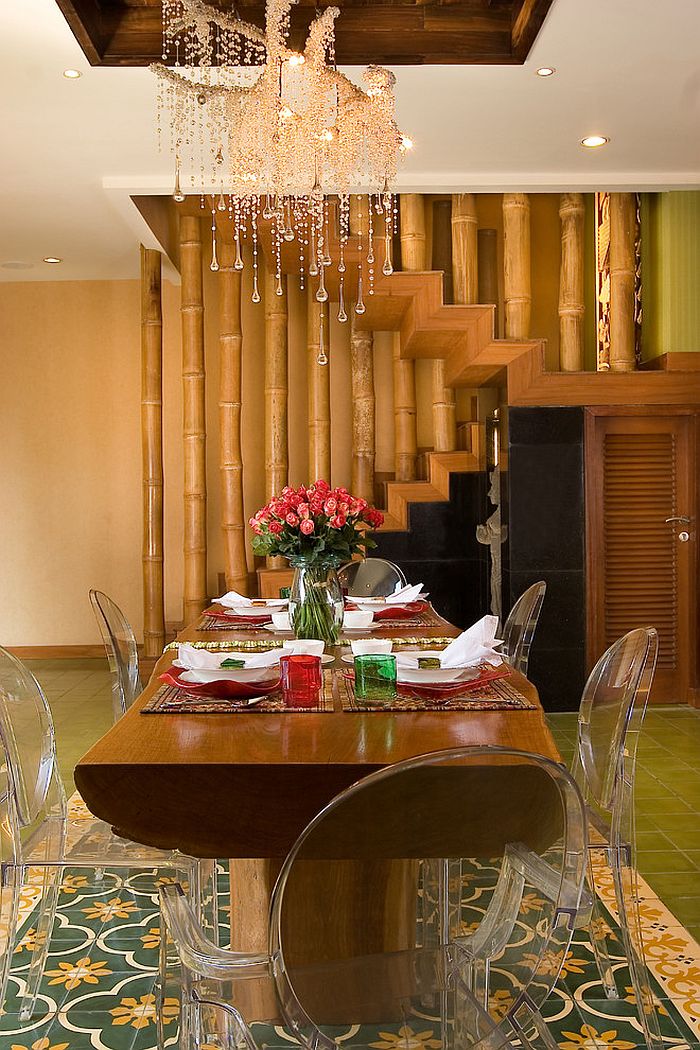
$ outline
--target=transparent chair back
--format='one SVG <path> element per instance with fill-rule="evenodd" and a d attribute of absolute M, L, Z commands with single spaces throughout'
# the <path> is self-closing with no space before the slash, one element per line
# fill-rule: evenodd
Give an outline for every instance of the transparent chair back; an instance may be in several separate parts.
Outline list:
<path fill-rule="evenodd" d="M 15 831 L 32 825 L 57 804 L 60 809 L 64 803 L 63 794 L 56 775 L 54 729 L 50 709 L 38 683 L 29 670 L 12 654 L 0 647 L 0 739 L 5 756 L 7 783 L 4 796 L 3 831 L 7 830 L 4 822 L 9 820 Z"/>
<path fill-rule="evenodd" d="M 138 651 L 136 640 L 132 628 L 120 608 L 103 592 L 96 590 L 90 590 L 90 600 L 103 639 L 112 677 L 112 691 L 113 709 L 115 721 L 124 714 L 142 690 L 142 685 L 139 672 Z"/>
<path fill-rule="evenodd" d="M 338 570 L 338 577 L 342 587 L 350 597 L 383 597 L 393 594 L 398 586 L 402 587 L 406 585 L 406 578 L 400 567 L 389 561 L 377 558 L 366 558 L 362 560 L 349 562 Z"/>
<path fill-rule="evenodd" d="M 539 966 L 546 952 L 548 960 L 564 958 L 573 930 L 585 872 L 586 845 L 583 803 L 574 781 L 564 768 L 541 756 L 487 747 L 446 751 L 409 760 L 372 774 L 340 795 L 310 823 L 283 865 L 272 899 L 270 951 L 280 1007 L 291 1032 L 307 1046 L 335 1048 L 334 1036 L 360 1026 L 347 1046 L 376 1046 L 377 1030 L 400 1046 L 412 1045 L 405 1029 L 418 1033 L 430 1026 L 443 1047 L 500 1046 L 526 1032 L 535 1037 L 543 1026 L 539 1008 L 557 979 L 558 966 Z M 436 923 L 438 936 L 427 936 L 420 923 Z M 426 871 L 442 872 L 436 886 L 430 885 Z M 426 894 L 435 914 L 420 904 Z"/>
<path fill-rule="evenodd" d="M 546 590 L 546 582 L 539 581 L 528 588 L 518 599 L 513 606 L 506 620 L 503 630 L 503 644 L 501 650 L 507 661 L 517 670 L 527 675 L 530 650 L 542 607 Z"/>
<path fill-rule="evenodd" d="M 638 733 L 643 719 L 655 666 L 658 643 L 657 632 L 652 628 L 639 628 L 629 632 L 613 644 L 598 660 L 585 685 L 578 717 L 577 765 L 579 783 L 587 799 L 599 810 L 610 811 L 613 806 L 618 780 L 622 772 L 620 762 L 634 763 Z"/>

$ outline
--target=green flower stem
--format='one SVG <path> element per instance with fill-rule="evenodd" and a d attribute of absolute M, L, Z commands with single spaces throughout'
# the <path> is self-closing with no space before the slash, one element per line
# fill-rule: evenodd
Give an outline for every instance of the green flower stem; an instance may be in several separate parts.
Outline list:
<path fill-rule="evenodd" d="M 330 598 L 327 582 L 327 568 L 323 566 L 306 565 L 303 570 L 304 595 L 294 611 L 292 625 L 295 636 L 301 639 L 319 639 L 330 645 L 337 644 L 339 633 L 335 620 L 335 608 Z"/>

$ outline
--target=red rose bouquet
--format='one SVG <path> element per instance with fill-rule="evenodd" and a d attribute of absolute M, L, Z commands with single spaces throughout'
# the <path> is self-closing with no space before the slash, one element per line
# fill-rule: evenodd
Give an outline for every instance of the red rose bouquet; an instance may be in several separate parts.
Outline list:
<path fill-rule="evenodd" d="M 367 528 L 376 529 L 384 522 L 382 513 L 369 505 L 365 499 L 353 497 L 344 487 L 332 489 L 326 481 L 320 480 L 307 487 L 301 484 L 297 489 L 287 486 L 251 518 L 249 523 L 254 533 L 253 549 L 256 555 L 287 557 L 292 565 L 322 560 L 336 566 L 348 561 L 359 551 L 377 545 L 366 534 Z"/>
<path fill-rule="evenodd" d="M 377 529 L 384 521 L 383 515 L 361 498 L 354 497 L 343 487 L 332 489 L 326 481 L 320 480 L 309 486 L 286 487 L 250 519 L 249 523 L 254 533 L 253 550 L 256 555 L 286 557 L 295 570 L 289 603 L 290 622 L 296 637 L 322 639 L 330 644 L 336 643 L 343 616 L 343 596 L 335 571 L 338 566 L 351 560 L 353 555 L 377 544 L 367 535 L 367 529 Z"/>

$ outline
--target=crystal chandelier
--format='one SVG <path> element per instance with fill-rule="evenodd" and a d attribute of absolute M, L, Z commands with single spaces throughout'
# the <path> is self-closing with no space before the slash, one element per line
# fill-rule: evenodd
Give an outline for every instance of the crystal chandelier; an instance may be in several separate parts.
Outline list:
<path fill-rule="evenodd" d="M 258 253 L 265 249 L 276 272 L 276 294 L 283 295 L 282 271 L 288 269 L 292 247 L 295 251 L 302 288 L 308 279 L 317 280 L 316 298 L 320 303 L 329 299 L 325 269 L 331 265 L 331 241 L 336 246 L 340 321 L 347 321 L 344 297 L 345 254 L 350 238 L 350 191 L 363 190 L 364 232 L 357 247 L 358 282 L 355 309 L 364 313 L 363 274 L 370 293 L 374 272 L 374 248 L 376 239 L 384 240 L 383 273 L 392 273 L 391 244 L 396 221 L 396 207 L 392 187 L 401 153 L 413 145 L 394 123 L 394 74 L 374 64 L 363 70 L 364 91 L 334 68 L 334 24 L 339 8 L 328 7 L 312 21 L 303 53 L 292 52 L 286 45 L 292 0 L 267 0 L 265 31 L 199 0 L 163 0 L 163 63 L 152 66 L 159 79 L 158 108 L 159 144 L 165 132 L 175 160 L 175 200 L 184 201 L 183 186 L 189 185 L 212 214 L 212 270 L 217 270 L 217 213 L 226 212 L 232 220 L 236 269 L 243 269 L 243 241 L 250 243 L 253 261 L 253 302 L 259 302 Z"/>

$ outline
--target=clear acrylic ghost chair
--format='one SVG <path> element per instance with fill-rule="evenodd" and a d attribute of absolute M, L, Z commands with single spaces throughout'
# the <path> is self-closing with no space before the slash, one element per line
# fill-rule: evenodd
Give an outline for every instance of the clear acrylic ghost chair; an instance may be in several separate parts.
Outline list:
<path fill-rule="evenodd" d="M 406 578 L 399 566 L 389 561 L 378 558 L 365 558 L 361 560 L 352 561 L 339 568 L 338 575 L 342 588 L 347 591 L 349 597 L 385 597 L 394 593 L 397 587 L 402 587 L 406 585 Z"/>
<path fill-rule="evenodd" d="M 517 600 L 510 611 L 503 628 L 503 643 L 501 651 L 508 663 L 523 674 L 527 676 L 530 649 L 538 622 L 546 590 L 546 582 L 540 581 L 530 586 Z"/>
<path fill-rule="evenodd" d="M 95 617 L 102 636 L 112 677 L 112 697 L 114 720 L 116 721 L 123 715 L 143 689 L 139 672 L 138 649 L 133 630 L 120 608 L 103 592 L 91 588 L 89 595 Z"/>
<path fill-rule="evenodd" d="M 364 1050 L 377 1038 L 377 1028 L 401 1046 L 416 1046 L 405 1029 L 433 1027 L 444 1048 L 463 1047 L 555 1046 L 538 1010 L 555 982 L 581 908 L 587 849 L 583 801 L 572 776 L 560 765 L 543 757 L 500 748 L 478 747 L 444 751 L 407 760 L 369 775 L 337 796 L 302 832 L 282 866 L 272 897 L 268 953 L 246 954 L 217 948 L 206 939 L 178 886 L 161 886 L 161 912 L 169 937 L 161 936 L 160 1045 L 179 1039 L 180 1050 L 209 1046 L 256 1049 L 253 1022 L 280 1023 L 309 1050 L 334 1050 L 342 1045 Z M 458 886 L 449 888 L 454 913 L 445 916 L 438 941 L 425 946 L 417 922 L 421 866 L 428 859 L 447 865 L 459 859 L 465 872 Z"/>
<path fill-rule="evenodd" d="M 0 960 L 0 1007 L 4 1003 L 15 943 L 20 895 L 30 867 L 41 871 L 42 889 L 35 926 L 37 931 L 20 1008 L 20 1019 L 28 1019 L 34 1009 L 38 987 L 44 970 L 64 867 L 75 867 L 93 869 L 165 869 L 189 882 L 196 913 L 203 915 L 203 904 L 214 899 L 207 881 L 213 874 L 211 861 L 200 861 L 173 851 L 164 851 L 134 844 L 113 834 L 108 824 L 96 819 L 69 819 L 64 791 L 57 769 L 53 721 L 46 698 L 32 673 L 16 658 L 0 646 L 0 930 L 4 935 L 5 948 Z"/>
<path fill-rule="evenodd" d="M 634 629 L 617 641 L 598 660 L 585 685 L 579 710 L 577 740 L 573 772 L 585 799 L 592 831 L 589 860 L 589 881 L 593 887 L 593 864 L 603 850 L 612 873 L 617 912 L 640 1019 L 648 1047 L 661 1049 L 663 1044 L 645 960 L 639 904 L 634 803 L 634 786 L 637 746 L 655 669 L 658 649 L 658 633 L 653 627 Z M 605 993 L 611 999 L 619 996 L 604 937 L 590 935 Z M 594 895 L 593 922 L 604 918 Z"/>

